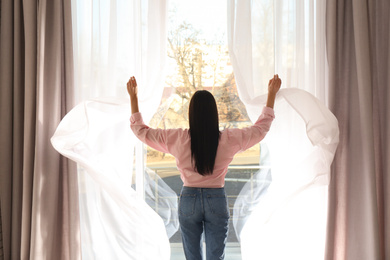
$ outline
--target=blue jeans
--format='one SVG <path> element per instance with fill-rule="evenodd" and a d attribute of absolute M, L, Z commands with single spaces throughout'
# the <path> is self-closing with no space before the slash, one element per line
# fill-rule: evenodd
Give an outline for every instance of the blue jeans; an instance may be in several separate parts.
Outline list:
<path fill-rule="evenodd" d="M 225 245 L 227 240 L 228 230 L 228 222 L 230 217 L 226 194 L 224 188 L 203 188 L 183 187 L 181 193 L 179 203 L 179 219 L 182 236 L 183 246 L 185 254 L 187 260 L 202 260 L 202 247 L 201 238 L 203 230 L 205 235 L 206 255 L 206 260 L 224 259 L 225 253 Z"/>

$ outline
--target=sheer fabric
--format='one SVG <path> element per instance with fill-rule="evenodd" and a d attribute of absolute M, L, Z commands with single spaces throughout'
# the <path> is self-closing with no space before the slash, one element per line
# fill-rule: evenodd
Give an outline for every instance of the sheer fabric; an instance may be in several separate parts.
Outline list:
<path fill-rule="evenodd" d="M 271 169 L 259 172 L 256 178 L 265 185 L 256 189 L 255 202 L 243 210 L 249 189 L 243 188 L 235 206 L 235 229 L 241 240 L 243 259 L 252 259 L 254 255 L 271 259 L 279 259 L 290 249 L 289 258 L 314 259 L 323 257 L 326 208 L 326 193 L 330 166 L 338 140 L 337 121 L 322 103 L 326 100 L 324 88 L 325 68 L 320 41 L 323 35 L 321 30 L 322 12 L 316 14 L 317 30 L 304 26 L 314 20 L 313 10 L 322 10 L 318 4 L 305 8 L 294 2 L 276 2 L 275 6 L 266 6 L 259 1 L 228 1 L 228 33 L 229 47 L 240 95 L 251 118 L 256 120 L 266 99 L 266 87 L 270 76 L 276 71 L 282 78 L 284 87 L 301 87 L 319 97 L 320 101 L 307 92 L 299 89 L 282 89 L 276 101 L 275 108 L 277 118 L 264 142 L 269 152 Z M 137 144 L 129 128 L 129 114 L 128 100 L 115 99 L 108 100 L 97 99 L 84 102 L 71 111 L 59 126 L 52 140 L 54 147 L 61 153 L 79 163 L 87 174 L 80 174 L 80 193 L 83 257 L 87 259 L 96 258 L 167 259 L 169 255 L 168 237 L 177 230 L 177 224 L 168 221 L 164 223 L 159 215 L 165 220 L 170 218 L 177 206 L 176 197 L 168 187 L 164 187 L 171 200 L 157 201 L 152 198 L 161 191 L 161 181 L 148 171 L 143 170 L 143 153 Z M 75 37 L 78 74 L 76 82 L 83 92 L 79 94 L 79 100 L 108 95 L 120 97 L 126 95 L 123 84 L 128 78 L 127 71 L 135 71 L 140 87 L 140 104 L 146 122 L 154 112 L 159 102 L 162 90 L 156 87 L 163 69 L 165 39 L 162 35 L 153 39 L 153 33 L 164 31 L 164 22 L 158 25 L 157 21 L 164 21 L 164 8 L 158 8 L 159 1 L 139 1 L 125 2 L 115 1 L 109 6 L 87 2 L 76 5 L 75 27 L 79 30 Z M 128 21 L 123 22 L 118 11 L 127 8 L 133 12 Z M 92 28 L 94 37 L 99 37 L 101 45 L 95 46 L 87 33 Z M 119 40 L 120 28 L 129 29 L 130 37 Z M 155 203 L 162 210 L 157 214 L 146 205 Z M 90 17 L 84 13 L 92 8 L 100 17 Z M 284 27 L 293 20 L 297 20 L 295 28 Z M 301 44 L 301 33 L 311 35 Z M 101 24 L 95 29 L 94 19 L 102 20 Z M 297 239 L 286 234 L 303 234 Z M 280 10 L 282 21 L 274 17 Z M 268 14 L 267 19 L 259 19 L 261 14 Z M 298 20 L 306 15 L 312 20 Z M 137 177 L 137 191 L 132 188 Z M 152 47 L 156 48 L 158 55 L 153 55 Z M 138 172 L 136 176 L 131 175 L 135 167 Z M 278 249 L 282 246 L 287 250 L 282 252 Z M 299 254 L 299 250 L 304 250 L 305 255 Z M 316 235 L 319 239 L 312 239 L 311 235 Z M 287 29 L 290 34 L 282 36 Z M 155 69 L 146 69 L 153 65 Z M 286 221 L 286 215 L 292 216 Z"/>
<path fill-rule="evenodd" d="M 277 73 L 282 78 L 282 88 L 290 87 L 303 89 L 311 93 L 326 104 L 327 103 L 326 88 L 327 83 L 326 79 L 327 73 L 325 50 L 325 1 L 307 1 L 309 2 L 283 0 L 275 1 L 266 1 L 256 0 L 252 1 L 228 0 L 228 37 L 229 53 L 232 63 L 235 77 L 240 98 L 244 103 L 252 121 L 256 119 L 258 114 L 256 97 L 267 92 L 268 81 L 272 75 Z"/>
<path fill-rule="evenodd" d="M 132 179 L 134 148 L 135 137 L 130 134 L 128 101 L 107 100 L 86 101 L 75 107 L 61 122 L 56 132 L 52 138 L 52 143 L 56 150 L 65 156 L 77 162 L 85 172 L 79 182 L 83 259 L 169 259 L 170 255 L 169 243 L 165 226 L 161 218 L 132 187 Z M 170 213 L 169 208 L 178 206 L 175 200 L 160 201 L 160 207 L 166 209 L 164 217 Z M 150 188 L 146 189 L 146 197 L 151 199 L 154 195 L 153 184 L 158 185 L 158 179 L 155 183 L 151 177 L 149 181 Z M 168 187 L 158 191 L 163 197 L 176 196 Z M 178 227 L 173 227 L 175 233 Z"/>
<path fill-rule="evenodd" d="M 252 259 L 254 255 L 267 259 L 283 259 L 287 258 L 312 259 L 323 259 L 325 240 L 326 208 L 326 192 L 329 181 L 329 171 L 338 142 L 338 122 L 332 113 L 316 98 L 306 91 L 291 88 L 280 90 L 275 105 L 275 113 L 276 117 L 270 131 L 262 142 L 262 153 L 268 153 L 269 162 L 261 162 L 270 168 L 261 169 L 254 177 L 255 185 L 247 183 L 242 190 L 234 206 L 234 226 L 241 242 L 242 259 Z M 263 95 L 257 99 L 260 104 L 264 104 L 267 96 Z"/>
<path fill-rule="evenodd" d="M 143 112 L 145 121 L 148 122 L 155 112 L 160 102 L 163 89 L 166 54 L 166 11 L 167 5 L 166 1 L 151 0 L 145 1 L 138 0 L 124 1 L 119 0 L 113 1 L 98 1 L 94 0 L 84 1 L 73 0 L 72 4 L 75 71 L 76 97 L 78 102 L 97 97 L 127 97 L 125 85 L 131 76 L 136 76 L 139 87 L 139 105 Z"/>
<path fill-rule="evenodd" d="M 325 1 L 309 1 L 305 3 L 301 1 L 251 1 L 229 0 L 228 5 L 228 37 L 229 51 L 240 97 L 246 107 L 252 121 L 256 119 L 260 112 L 259 105 L 264 103 L 266 97 L 261 95 L 267 92 L 268 78 L 277 73 L 282 79 L 282 87 L 303 89 L 282 89 L 279 94 L 275 106 L 276 119 L 262 146 L 262 153 L 267 146 L 270 158 L 269 169 L 261 169 L 255 177 L 255 187 L 244 187 L 235 205 L 234 225 L 241 242 L 242 259 L 252 259 L 253 255 L 266 259 L 323 259 L 325 247 L 327 192 L 331 164 L 338 141 L 338 124 L 335 118 L 323 104 L 327 102 L 326 88 L 325 29 Z M 252 203 L 247 203 L 250 196 Z M 310 96 L 309 92 L 317 97 Z"/>
<path fill-rule="evenodd" d="M 165 231 L 163 220 L 143 201 L 144 197 L 148 203 L 157 203 L 150 199 L 157 193 L 164 192 L 165 187 L 153 188 L 162 183 L 158 179 L 145 172 L 143 144 L 130 138 L 129 122 L 118 120 L 130 117 L 128 102 L 117 101 L 127 96 L 125 85 L 130 76 L 136 76 L 139 87 L 139 104 L 147 123 L 155 112 L 160 102 L 163 89 L 166 48 L 166 1 L 155 0 L 77 1 L 72 1 L 75 72 L 76 100 L 83 103 L 69 114 L 53 139 L 53 145 L 62 153 L 79 163 L 79 183 L 81 222 L 81 240 L 83 259 L 169 259 L 168 235 L 177 230 L 176 223 L 166 223 L 170 227 Z M 114 97 L 109 100 L 91 101 L 96 97 L 109 97 Z M 168 208 L 177 201 L 158 201 L 168 204 Z M 61 145 L 57 143 L 58 138 L 65 140 Z"/>
<path fill-rule="evenodd" d="M 147 172 L 146 199 L 139 197 L 132 187 L 132 175 L 134 150 L 132 145 L 136 139 L 130 130 L 128 100 L 121 101 L 117 99 L 107 100 L 89 100 L 75 107 L 62 121 L 52 139 L 53 147 L 65 156 L 77 162 L 87 173 L 80 182 L 80 195 L 88 207 L 82 207 L 81 216 L 89 221 L 83 229 L 83 255 L 86 259 L 114 257 L 119 259 L 125 257 L 133 259 L 169 259 L 169 242 L 166 236 L 176 232 L 178 226 L 170 221 L 177 208 L 176 194 L 160 180 L 153 181 L 156 177 L 153 172 Z M 328 184 L 329 169 L 338 141 L 338 128 L 337 121 L 333 115 L 320 101 L 306 91 L 295 89 L 284 89 L 279 92 L 275 107 L 276 118 L 263 144 L 267 146 L 270 154 L 271 169 L 265 172 L 265 178 L 260 177 L 261 171 L 257 176 L 258 184 L 268 185 L 264 182 L 272 173 L 272 181 L 265 196 L 260 187 L 253 189 L 245 186 L 236 202 L 234 215 L 236 232 L 240 235 L 243 259 L 250 259 L 255 255 L 277 259 L 284 257 L 283 252 L 288 252 L 289 256 L 295 254 L 307 259 L 317 259 L 322 245 L 318 240 L 313 241 L 313 236 L 322 231 L 324 241 L 324 229 L 318 229 L 318 225 L 323 226 L 325 222 L 324 202 L 319 204 L 319 198 L 326 198 L 324 187 Z M 249 207 L 246 201 L 252 190 L 259 193 L 257 204 Z M 150 203 L 158 203 L 159 215 L 149 207 Z M 259 107 L 265 104 L 266 95 L 258 97 Z M 303 232 L 306 236 L 300 237 L 299 244 L 294 242 L 294 236 Z M 290 251 L 277 250 L 281 243 Z M 157 197 L 170 199 L 155 201 Z M 240 220 L 243 216 L 247 221 Z M 165 226 L 162 219 L 166 220 Z"/>

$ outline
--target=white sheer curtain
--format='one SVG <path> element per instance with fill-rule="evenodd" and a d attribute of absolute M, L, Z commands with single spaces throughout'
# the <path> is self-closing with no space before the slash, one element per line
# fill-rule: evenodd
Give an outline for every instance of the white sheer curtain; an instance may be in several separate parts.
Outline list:
<path fill-rule="evenodd" d="M 162 182 L 153 173 L 144 170 L 144 152 L 130 132 L 128 119 L 130 114 L 125 85 L 130 75 L 136 75 L 140 88 L 140 107 L 146 122 L 150 119 L 160 103 L 166 53 L 166 1 L 151 0 L 115 1 L 73 1 L 75 70 L 76 86 L 80 91 L 77 97 L 79 101 L 86 100 L 72 110 L 62 121 L 52 139 L 52 143 L 57 150 L 82 166 L 79 183 L 81 220 L 82 248 L 84 259 L 169 259 L 169 238 L 177 229 L 177 224 L 168 220 L 177 206 L 176 195 L 169 187 L 158 184 Z M 269 154 L 270 172 L 264 172 L 272 181 L 266 185 L 267 193 L 245 186 L 236 201 L 234 210 L 235 228 L 240 240 L 243 259 L 263 258 L 268 259 L 322 259 L 324 255 L 327 196 L 329 169 L 338 141 L 338 122 L 326 107 L 326 76 L 324 36 L 324 3 L 320 1 L 250 1 L 228 0 L 228 44 L 239 93 L 252 120 L 257 118 L 266 99 L 265 94 L 269 78 L 276 72 L 282 77 L 284 89 L 278 95 L 275 108 L 276 118 L 269 134 L 262 144 L 262 155 L 267 150 Z M 162 192 L 171 199 L 160 202 L 166 210 L 158 216 L 145 202 Z M 255 178 L 259 183 L 264 182 L 261 170 Z M 245 201 L 250 195 L 255 203 L 249 204 Z"/>
<path fill-rule="evenodd" d="M 256 203 L 250 206 L 244 199 L 249 196 L 250 188 L 245 186 L 235 204 L 235 228 L 240 237 L 242 255 L 243 259 L 253 259 L 254 254 L 259 259 L 324 259 L 327 201 L 327 186 L 329 182 L 330 168 L 338 142 L 338 121 L 323 103 L 327 103 L 326 88 L 325 29 L 325 1 L 296 1 L 286 0 L 268 1 L 256 0 L 252 1 L 228 0 L 228 37 L 229 51 L 240 97 L 246 106 L 249 115 L 252 121 L 256 119 L 261 111 L 261 106 L 265 103 L 268 80 L 274 74 L 280 74 L 283 88 L 278 95 L 275 106 L 276 118 L 267 137 L 264 141 L 262 147 L 267 147 L 270 157 L 272 181 L 266 194 L 258 192 Z M 246 212 L 250 212 L 250 216 L 243 217 L 238 210 L 244 206 L 249 207 Z"/>
<path fill-rule="evenodd" d="M 139 101 L 145 121 L 149 121 L 160 103 L 165 77 L 164 73 L 166 54 L 166 17 L 167 1 L 150 0 L 146 1 L 138 0 L 127 1 L 123 0 L 104 1 L 100 0 L 91 0 L 85 1 L 73 0 L 72 6 L 74 34 L 75 70 L 77 97 L 78 101 L 99 97 L 109 96 L 119 98 L 127 98 L 127 93 L 124 85 L 131 76 L 135 76 L 139 86 Z"/>
<path fill-rule="evenodd" d="M 327 104 L 326 88 L 327 82 L 327 72 L 325 52 L 325 1 L 316 1 L 282 0 L 270 1 L 256 0 L 252 1 L 228 0 L 228 36 L 229 52 L 233 66 L 240 97 L 247 106 L 252 120 L 256 117 L 253 113 L 251 107 L 257 107 L 256 96 L 266 93 L 269 77 L 276 73 L 283 79 L 283 87 L 291 87 L 303 89 L 311 93 Z"/>
<path fill-rule="evenodd" d="M 153 199 L 154 194 L 165 192 L 164 196 L 176 195 L 169 187 L 161 186 L 158 190 L 154 188 L 160 181 L 151 173 L 147 173 L 144 168 L 144 149 L 132 134 L 129 125 L 130 108 L 125 87 L 130 76 L 136 76 L 139 86 L 139 104 L 145 120 L 149 120 L 155 112 L 160 102 L 163 89 L 166 51 L 166 14 L 167 4 L 165 0 L 133 1 L 117 0 L 110 1 L 96 0 L 83 1 L 75 0 L 72 2 L 75 72 L 75 87 L 78 92 L 76 98 L 80 103 L 62 121 L 52 139 L 52 144 L 59 152 L 77 162 L 80 167 L 79 175 L 80 216 L 82 255 L 84 259 L 170 259 L 170 250 L 168 236 L 177 230 L 177 225 L 169 221 L 165 223 L 145 202 L 145 198 Z M 162 202 L 167 210 L 160 214 L 165 214 L 164 219 L 169 219 L 171 213 L 170 209 L 176 207 L 177 201 L 174 199 Z"/>

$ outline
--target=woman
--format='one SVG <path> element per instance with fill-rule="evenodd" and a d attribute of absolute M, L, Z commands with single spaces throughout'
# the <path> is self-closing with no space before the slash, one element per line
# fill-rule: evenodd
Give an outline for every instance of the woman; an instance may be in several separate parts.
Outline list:
<path fill-rule="evenodd" d="M 207 91 L 197 91 L 191 98 L 189 109 L 189 129 L 153 129 L 144 124 L 138 107 L 137 88 L 136 80 L 133 76 L 127 84 L 127 89 L 130 96 L 132 114 L 131 119 L 131 128 L 136 136 L 143 142 L 153 148 L 165 153 L 169 153 L 174 156 L 183 181 L 183 187 L 180 195 L 179 206 L 179 220 L 182 236 L 184 252 L 187 260 L 202 260 L 201 236 L 205 232 L 206 255 L 207 259 L 224 259 L 224 253 L 228 230 L 229 211 L 226 195 L 224 189 L 224 179 L 229 165 L 236 153 L 243 151 L 260 142 L 269 130 L 274 117 L 273 109 L 276 93 L 280 90 L 281 80 L 276 74 L 269 82 L 267 103 L 257 121 L 253 126 L 242 129 L 227 129 L 219 132 L 218 113 L 216 103 L 212 94 Z"/>

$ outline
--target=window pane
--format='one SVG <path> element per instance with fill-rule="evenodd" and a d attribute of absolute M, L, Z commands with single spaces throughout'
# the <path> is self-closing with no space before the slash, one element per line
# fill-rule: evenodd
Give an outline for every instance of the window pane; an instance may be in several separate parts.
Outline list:
<path fill-rule="evenodd" d="M 252 125 L 247 114 L 245 107 L 239 98 L 232 67 L 229 56 L 226 35 L 227 21 L 226 1 L 221 0 L 215 1 L 193 1 L 171 0 L 169 8 L 169 15 L 167 49 L 168 61 L 166 81 L 159 110 L 148 125 L 164 129 L 175 128 L 188 128 L 188 109 L 191 96 L 197 90 L 208 90 L 213 94 L 216 100 L 219 112 L 220 129 L 236 127 L 241 128 Z M 228 247 L 237 247 L 239 253 L 239 244 L 232 224 L 233 218 L 233 207 L 239 193 L 245 184 L 256 181 L 252 178 L 259 170 L 260 145 L 256 145 L 244 152 L 237 155 L 231 164 L 225 180 L 225 186 L 228 197 L 231 216 L 229 230 Z M 154 171 L 178 196 L 183 185 L 173 156 L 159 152 L 147 146 L 147 169 Z M 179 230 L 170 238 L 173 254 L 177 251 L 181 252 L 181 235 Z M 148 204 L 159 213 L 157 200 L 168 199 L 155 196 L 155 200 L 150 200 Z"/>

